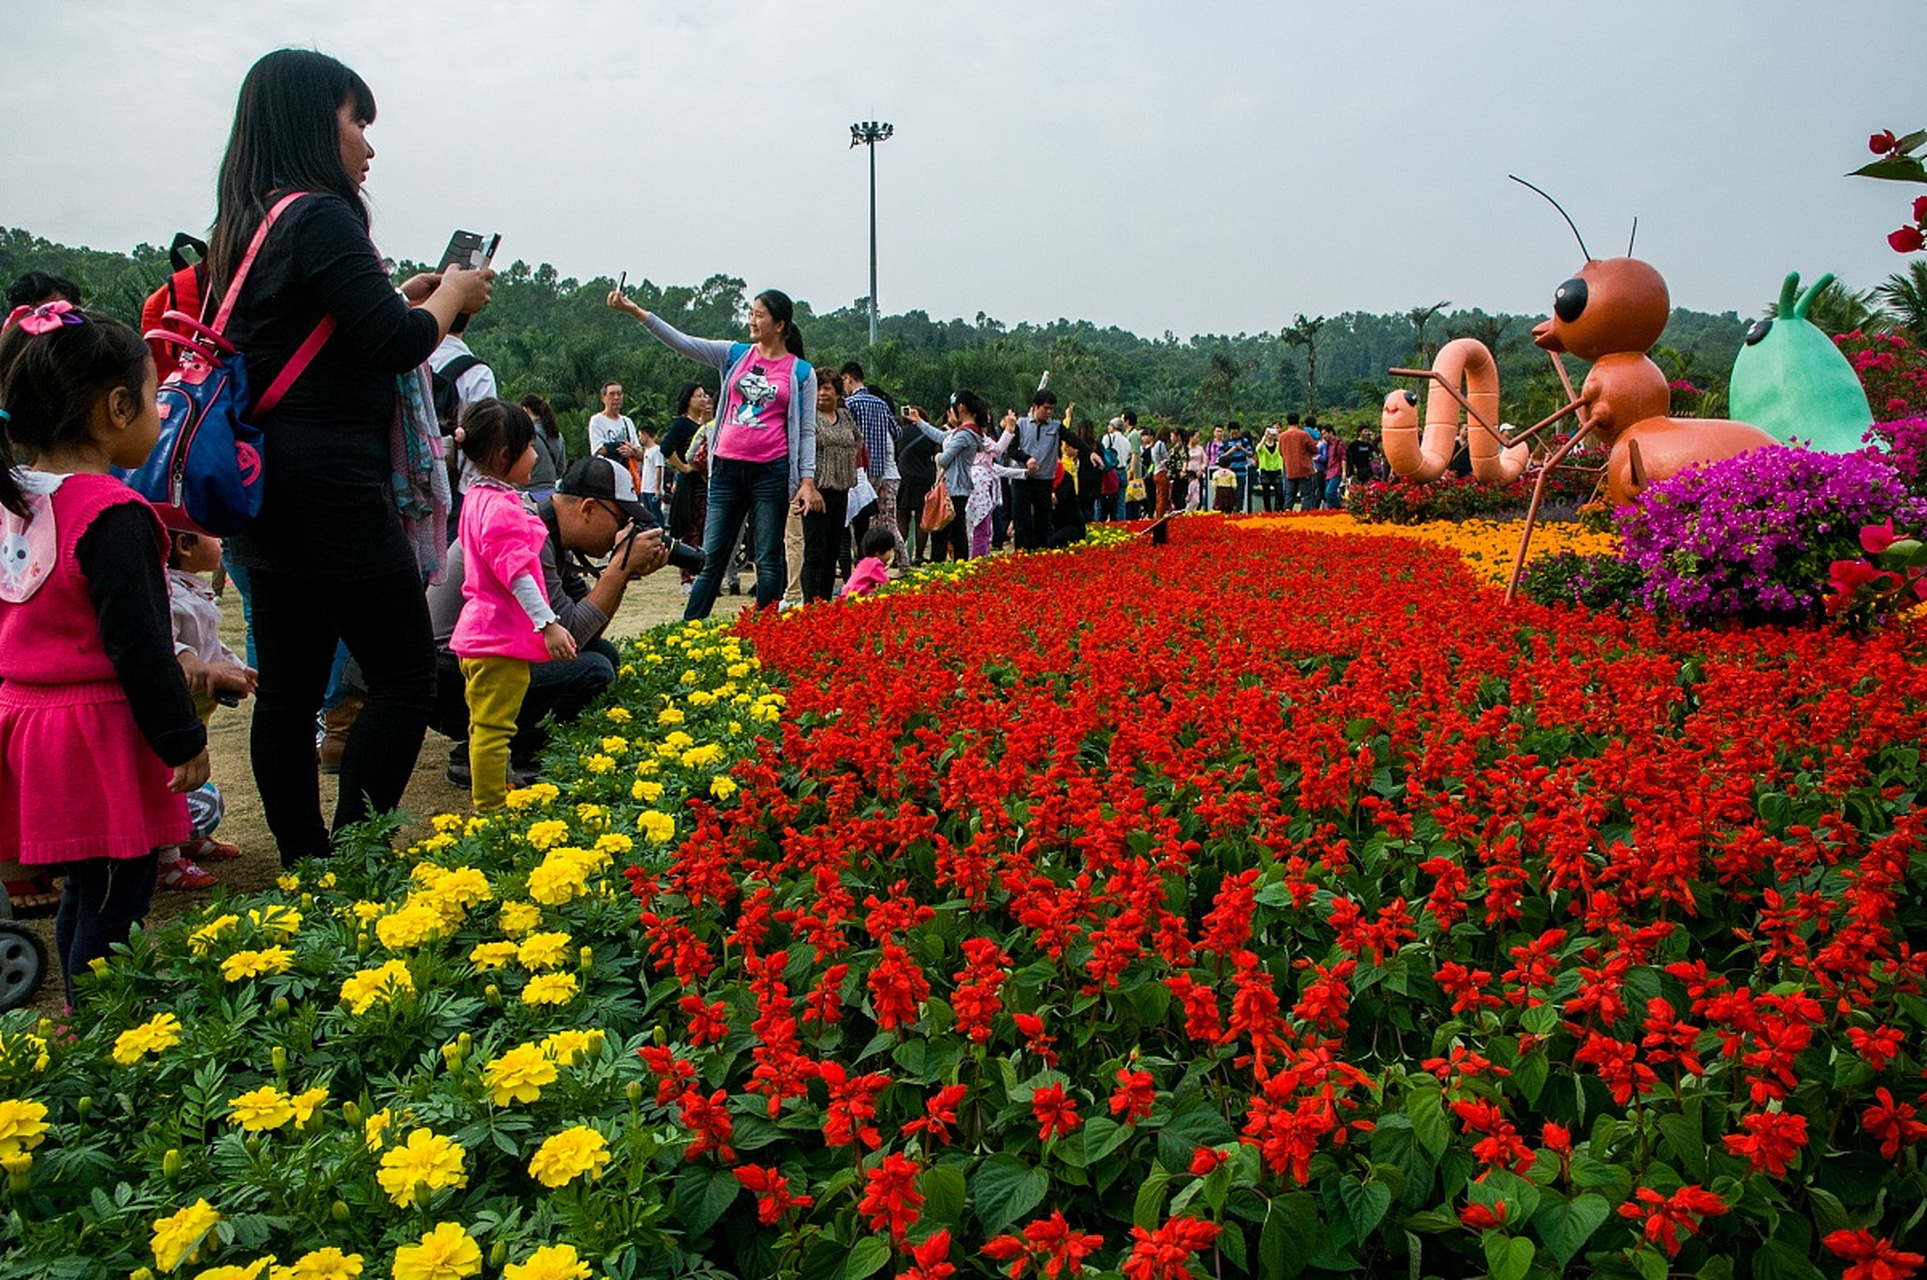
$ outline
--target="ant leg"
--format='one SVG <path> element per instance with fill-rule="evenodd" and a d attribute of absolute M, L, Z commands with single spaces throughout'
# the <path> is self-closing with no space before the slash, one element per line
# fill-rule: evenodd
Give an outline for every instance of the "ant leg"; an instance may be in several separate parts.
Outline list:
<path fill-rule="evenodd" d="M 1521 579 L 1531 537 L 1542 501 L 1544 488 L 1553 468 L 1561 458 L 1573 450 L 1588 433 L 1588 428 L 1582 425 L 1569 439 L 1552 452 L 1541 466 L 1527 511 L 1504 600 L 1509 606 L 1516 600 L 1519 583 Z"/>

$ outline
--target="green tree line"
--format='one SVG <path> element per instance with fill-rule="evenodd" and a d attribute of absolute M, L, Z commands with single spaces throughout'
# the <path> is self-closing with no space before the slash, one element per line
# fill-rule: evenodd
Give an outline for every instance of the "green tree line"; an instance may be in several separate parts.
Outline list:
<path fill-rule="evenodd" d="M 1147 337 L 1077 319 L 1008 326 L 980 312 L 974 319 L 937 320 L 918 309 L 882 318 L 878 346 L 867 346 L 867 317 L 860 303 L 820 312 L 798 299 L 796 319 L 817 364 L 859 359 L 875 384 L 901 401 L 940 406 L 957 387 L 975 388 L 997 408 L 1024 406 L 1044 370 L 1063 401 L 1075 401 L 1079 421 L 1101 421 L 1128 407 L 1151 419 L 1198 426 L 1236 419 L 1251 423 L 1307 410 L 1348 423 L 1374 422 L 1384 393 L 1401 383 L 1386 373 L 1391 366 L 1422 367 L 1452 337 L 1475 336 L 1496 352 L 1501 372 L 1503 416 L 1522 426 L 1563 404 L 1565 394 L 1547 355 L 1531 346 L 1530 329 L 1543 317 L 1491 312 L 1440 301 L 1395 314 L 1282 315 L 1274 332 Z M 666 422 L 677 387 L 704 372 L 665 350 L 634 323 L 603 305 L 613 279 L 562 277 L 552 266 L 516 262 L 498 275 L 493 304 L 468 328 L 468 342 L 496 370 L 505 394 L 541 393 L 557 408 L 574 447 L 606 381 L 621 380 L 637 420 Z M 37 268 L 70 277 L 85 290 L 89 304 L 132 320 L 168 271 L 166 249 L 142 243 L 129 253 L 66 247 L 17 229 L 0 229 L 0 280 Z M 1672 380 L 1690 383 L 1703 394 L 1681 408 L 1716 415 L 1723 410 L 1726 379 L 1748 323 L 1734 311 L 1716 314 L 1676 309 L 1652 356 Z M 740 336 L 749 298 L 743 279 L 718 273 L 698 285 L 630 284 L 630 295 L 686 332 L 708 337 Z M 1843 295 L 1835 323 L 1908 326 L 1901 300 L 1878 290 Z M 1585 366 L 1567 358 L 1568 374 L 1577 385 Z M 397 278 L 420 267 L 401 262 Z"/>

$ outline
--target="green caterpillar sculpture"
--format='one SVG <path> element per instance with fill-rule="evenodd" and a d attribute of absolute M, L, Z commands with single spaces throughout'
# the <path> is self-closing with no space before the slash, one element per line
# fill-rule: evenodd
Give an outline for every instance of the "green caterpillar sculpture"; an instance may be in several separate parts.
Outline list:
<path fill-rule="evenodd" d="M 1775 316 L 1754 322 L 1736 358 L 1730 380 L 1729 402 L 1731 417 L 1757 425 L 1783 443 L 1804 442 L 1816 450 L 1844 453 L 1860 449 L 1873 416 L 1861 382 L 1850 364 L 1824 332 L 1805 317 L 1811 303 L 1834 277 L 1829 272 L 1800 294 L 1798 272 L 1792 272 L 1784 280 Z"/>

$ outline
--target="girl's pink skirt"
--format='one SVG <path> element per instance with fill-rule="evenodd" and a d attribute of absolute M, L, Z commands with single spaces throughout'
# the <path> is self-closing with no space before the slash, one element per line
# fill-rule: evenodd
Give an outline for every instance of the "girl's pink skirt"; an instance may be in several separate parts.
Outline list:
<path fill-rule="evenodd" d="M 0 684 L 0 861 L 18 861 L 25 865 L 47 865 L 97 858 L 130 858 L 193 838 L 184 797 L 168 791 L 173 771 L 156 756 L 138 730 L 121 684 L 111 680 L 67 685 Z"/>

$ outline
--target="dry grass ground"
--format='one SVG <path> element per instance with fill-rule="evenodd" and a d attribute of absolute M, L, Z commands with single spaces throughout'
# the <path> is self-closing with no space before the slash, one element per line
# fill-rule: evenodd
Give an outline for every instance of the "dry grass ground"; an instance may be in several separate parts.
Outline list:
<path fill-rule="evenodd" d="M 243 894 L 272 886 L 281 869 L 276 848 L 266 824 L 250 766 L 248 743 L 253 704 L 245 701 L 239 708 L 217 710 L 209 728 L 209 745 L 213 779 L 227 800 L 226 816 L 217 835 L 243 849 L 240 860 L 205 866 L 220 881 L 219 887 L 200 891 L 157 891 L 148 927 L 201 906 L 221 889 Z M 617 640 L 681 617 L 684 601 L 674 569 L 664 569 L 631 585 L 606 635 Z M 449 740 L 431 729 L 401 805 L 405 812 L 422 818 L 444 812 L 466 812 L 470 801 L 467 791 L 449 784 L 445 776 Z M 52 960 L 52 919 L 30 920 L 49 947 L 49 967 L 35 1005 L 44 1012 L 57 1012 L 61 1004 L 57 963 Z M 243 651 L 244 633 L 239 593 L 230 588 L 222 597 L 223 637 L 238 652 Z M 335 795 L 334 778 L 322 776 L 323 816 L 332 814 Z M 743 601 L 726 595 L 718 604 L 718 616 Z"/>

